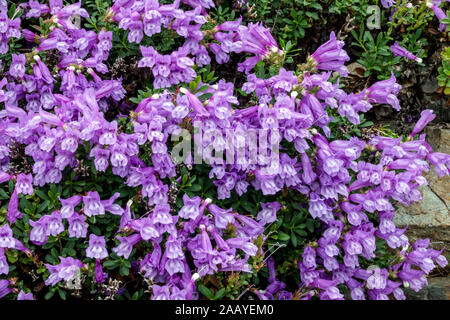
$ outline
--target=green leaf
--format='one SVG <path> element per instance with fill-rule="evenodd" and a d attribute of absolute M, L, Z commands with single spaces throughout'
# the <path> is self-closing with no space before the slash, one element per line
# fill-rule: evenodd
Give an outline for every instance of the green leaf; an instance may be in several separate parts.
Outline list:
<path fill-rule="evenodd" d="M 307 229 L 312 233 L 314 230 L 314 224 L 312 220 L 307 220 L 306 225 Z"/>
<path fill-rule="evenodd" d="M 188 188 L 187 187 L 187 191 L 193 192 L 197 192 L 203 189 L 202 188 L 200 185 L 196 184 L 193 185 Z"/>
<path fill-rule="evenodd" d="M 0 199 L 4 200 L 9 199 L 10 199 L 10 195 L 9 197 L 8 195 L 1 187 L 0 190 Z"/>
<path fill-rule="evenodd" d="M 213 93 L 207 93 L 203 94 L 199 96 L 199 100 L 204 101 L 205 101 L 213 96 Z"/>
<path fill-rule="evenodd" d="M 204 85 L 200 87 L 197 91 L 197 93 L 200 92 L 207 90 L 209 87 L 209 85 Z"/>
<path fill-rule="evenodd" d="M 297 239 L 295 235 L 293 234 L 291 234 L 291 238 L 290 238 L 292 243 L 294 247 L 297 247 Z"/>
<path fill-rule="evenodd" d="M 375 124 L 371 121 L 368 121 L 363 123 L 359 126 L 363 128 L 372 126 Z"/>
<path fill-rule="evenodd" d="M 225 288 L 223 288 L 218 291 L 216 293 L 214 297 L 214 301 L 215 300 L 221 299 L 224 296 L 226 291 Z"/>
<path fill-rule="evenodd" d="M 50 199 L 45 193 L 40 190 L 35 189 L 35 193 L 39 196 L 38 197 L 44 200 L 50 200 Z"/>
<path fill-rule="evenodd" d="M 195 92 L 195 91 L 200 83 L 201 81 L 201 76 L 197 76 L 194 80 L 189 83 L 189 87 L 191 92 Z"/>
<path fill-rule="evenodd" d="M 66 300 L 66 292 L 63 290 L 58 290 L 59 296 L 60 296 L 62 300 Z"/>
<path fill-rule="evenodd" d="M 214 295 L 213 290 L 210 289 L 201 284 L 198 287 L 198 289 L 204 296 L 210 300 L 212 300 L 214 299 Z"/>
<path fill-rule="evenodd" d="M 291 237 L 287 234 L 281 231 L 278 234 L 278 239 L 282 241 L 288 241 L 290 238 Z"/>
<path fill-rule="evenodd" d="M 294 229 L 294 232 L 303 237 L 306 237 L 307 236 L 307 232 L 303 231 L 305 230 L 298 229 Z"/>
<path fill-rule="evenodd" d="M 127 276 L 129 273 L 129 267 L 125 266 L 127 265 L 122 265 L 120 269 L 120 275 L 125 276 Z"/>
<path fill-rule="evenodd" d="M 55 292 L 53 289 L 52 291 L 50 291 L 45 295 L 45 299 L 48 300 L 52 298 Z"/>
<path fill-rule="evenodd" d="M 103 264 L 104 267 L 110 270 L 111 269 L 117 268 L 120 264 L 120 260 L 107 260 L 109 261 L 105 261 Z"/>

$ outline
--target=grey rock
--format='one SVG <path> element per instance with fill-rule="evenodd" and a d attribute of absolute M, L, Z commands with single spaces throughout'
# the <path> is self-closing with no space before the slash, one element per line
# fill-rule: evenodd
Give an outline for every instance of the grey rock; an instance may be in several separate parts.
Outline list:
<path fill-rule="evenodd" d="M 404 290 L 406 296 L 408 300 L 450 300 L 450 277 L 436 277 L 428 279 L 428 285 L 418 292 L 415 292 L 409 288 Z"/>
<path fill-rule="evenodd" d="M 415 203 L 411 206 L 407 207 L 400 205 L 394 217 L 394 223 L 399 227 L 409 226 L 406 233 L 412 243 L 421 238 L 430 238 L 433 249 L 440 250 L 445 247 L 444 255 L 449 259 L 450 255 L 450 177 L 447 176 L 442 178 L 438 177 L 435 172 L 432 166 L 430 171 L 423 174 L 429 184 L 428 186 L 423 186 L 419 189 L 423 197 L 422 201 Z M 450 129 L 445 128 L 431 127 L 426 129 L 427 136 L 427 140 L 435 151 L 450 153 Z"/>
<path fill-rule="evenodd" d="M 422 84 L 421 88 L 424 93 L 430 94 L 435 93 L 439 86 L 436 78 L 432 79 L 429 79 Z"/>

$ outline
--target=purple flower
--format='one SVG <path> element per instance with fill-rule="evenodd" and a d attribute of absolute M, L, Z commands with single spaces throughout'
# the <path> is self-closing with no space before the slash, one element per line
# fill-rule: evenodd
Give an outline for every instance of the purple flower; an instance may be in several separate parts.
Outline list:
<path fill-rule="evenodd" d="M 145 272 L 145 277 L 152 279 L 158 274 L 161 256 L 161 249 L 159 245 L 155 244 L 153 249 L 151 253 L 147 253 L 147 254 L 143 260 L 141 260 L 140 265 L 140 270 L 144 272 Z"/>
<path fill-rule="evenodd" d="M 169 275 L 172 276 L 177 273 L 183 273 L 184 271 L 184 267 L 183 260 L 179 259 L 167 259 L 165 263 L 164 269 L 168 272 Z"/>
<path fill-rule="evenodd" d="M 396 41 L 390 48 L 390 49 L 394 55 L 395 56 L 401 56 L 415 61 L 419 63 L 422 63 L 423 60 L 422 59 L 417 57 L 406 49 L 400 46 L 398 42 Z"/>
<path fill-rule="evenodd" d="M 0 299 L 2 298 L 8 294 L 13 291 L 13 289 L 8 287 L 10 283 L 11 282 L 5 279 L 0 279 Z"/>
<path fill-rule="evenodd" d="M 246 30 L 241 32 L 242 46 L 242 50 L 248 52 L 252 53 L 256 55 L 263 56 L 267 53 L 271 51 L 278 52 L 279 50 L 278 46 L 275 40 L 270 33 L 269 29 L 263 27 L 261 23 L 257 24 L 250 23 Z"/>
<path fill-rule="evenodd" d="M 213 204 L 208 205 L 208 209 L 214 216 L 214 223 L 217 228 L 222 229 L 226 229 L 231 223 L 231 225 L 235 223 L 235 219 L 233 215 L 234 214 L 231 214 L 232 209 L 225 210 Z"/>
<path fill-rule="evenodd" d="M 107 277 L 107 273 L 105 273 L 103 272 L 101 263 L 99 259 L 96 259 L 95 270 L 95 281 L 98 283 L 104 283 Z"/>
<path fill-rule="evenodd" d="M 31 173 L 26 175 L 22 173 L 21 173 L 17 176 L 17 180 L 15 188 L 18 194 L 31 195 L 33 194 L 32 177 Z"/>
<path fill-rule="evenodd" d="M 152 216 L 154 224 L 155 223 L 159 223 L 165 225 L 174 223 L 171 215 L 170 214 L 170 206 L 168 205 L 156 205 L 153 210 Z"/>
<path fill-rule="evenodd" d="M 8 224 L 6 224 L 0 227 L 0 248 L 14 248 L 16 240 L 14 239 L 12 230 Z"/>
<path fill-rule="evenodd" d="M 108 52 L 112 47 L 111 40 L 112 42 L 112 37 L 113 35 L 111 31 L 107 31 L 101 30 L 99 33 L 98 37 L 99 45 L 98 43 L 98 48 L 106 52 Z"/>
<path fill-rule="evenodd" d="M 447 16 L 443 10 L 437 5 L 431 4 L 431 8 L 440 22 L 442 20 L 444 19 L 447 19 Z M 446 24 L 441 22 L 439 28 L 441 32 L 444 32 L 446 28 Z M 427 6 L 430 6 L 430 3 L 427 2 Z"/>
<path fill-rule="evenodd" d="M 344 300 L 344 295 L 340 293 L 339 289 L 337 287 L 333 287 L 333 286 L 327 288 L 319 294 L 321 300 Z"/>
<path fill-rule="evenodd" d="M 266 28 L 260 23 L 257 24 L 251 23 L 247 26 L 248 27 L 238 31 L 242 42 L 242 46 L 239 50 L 240 50 L 255 54 L 255 57 L 251 57 L 244 62 L 238 64 L 238 71 L 244 71 L 248 74 L 250 70 L 254 67 L 259 60 L 267 58 L 271 55 L 278 55 L 282 53 L 277 44 L 275 40 L 270 33 L 270 30 Z"/>
<path fill-rule="evenodd" d="M 81 269 L 84 265 L 80 260 L 70 257 L 64 258 L 60 256 L 60 264 L 56 265 L 44 264 L 50 272 L 50 275 L 45 282 L 46 286 L 47 285 L 55 286 L 59 282 L 63 280 L 67 281 L 71 281 L 75 277 L 75 273 Z"/>
<path fill-rule="evenodd" d="M 96 145 L 91 151 L 90 156 L 95 158 L 94 159 L 94 163 L 96 170 L 100 171 L 101 172 L 105 172 L 109 165 L 109 162 L 110 152 L 108 149 L 104 149 L 100 148 L 100 146 Z"/>
<path fill-rule="evenodd" d="M 55 211 L 50 215 L 48 216 L 47 221 L 46 236 L 55 236 L 61 233 L 65 230 L 63 225 L 62 222 L 62 217 L 59 211 Z"/>
<path fill-rule="evenodd" d="M 105 246 L 106 245 L 105 241 L 104 236 L 97 236 L 93 234 L 90 234 L 89 241 L 89 246 L 86 250 L 86 256 L 90 258 L 94 258 L 98 260 L 102 260 L 108 256 L 108 254 L 107 250 Z"/>
<path fill-rule="evenodd" d="M 50 72 L 47 66 L 42 61 L 38 55 L 34 55 L 34 59 L 37 63 L 33 65 L 33 72 L 36 78 L 41 80 L 47 83 L 47 84 L 51 84 L 55 81 Z"/>
<path fill-rule="evenodd" d="M 49 0 L 50 13 L 53 15 L 54 14 L 58 13 L 63 7 L 63 1 L 61 0 Z"/>
<path fill-rule="evenodd" d="M 389 8 L 393 6 L 396 1 L 397 0 L 381 0 L 381 3 L 384 8 Z"/>
<path fill-rule="evenodd" d="M 6 182 L 12 179 L 14 176 L 1 171 L 0 172 L 0 183 Z"/>
<path fill-rule="evenodd" d="M 236 214 L 235 217 L 243 224 L 243 228 L 242 229 L 245 234 L 250 237 L 256 237 L 263 233 L 264 229 L 264 227 L 262 226 L 257 222 L 253 219 L 244 215 Z"/>
<path fill-rule="evenodd" d="M 33 17 L 34 18 L 38 18 L 43 14 L 49 12 L 49 8 L 44 4 L 40 4 L 38 1 L 30 0 L 29 1 L 28 3 L 29 9 L 26 15 L 27 18 Z"/>
<path fill-rule="evenodd" d="M 86 237 L 87 234 L 87 230 L 86 217 L 75 212 L 67 219 L 69 225 L 68 227 L 69 237 L 74 238 L 82 238 Z"/>
<path fill-rule="evenodd" d="M 140 234 L 143 240 L 147 241 L 151 239 L 156 239 L 161 235 L 159 229 L 155 224 L 151 218 L 147 217 L 147 218 L 140 219 L 139 226 L 139 228 Z"/>
<path fill-rule="evenodd" d="M 152 287 L 153 291 L 153 295 L 152 300 L 169 300 L 170 298 L 170 296 L 169 287 L 165 285 L 166 286 L 161 286 L 154 284 Z"/>
<path fill-rule="evenodd" d="M 436 172 L 439 177 L 442 177 L 450 174 L 450 155 L 442 153 L 436 152 L 427 155 L 426 159 L 433 165 L 434 165 L 435 169 Z"/>
<path fill-rule="evenodd" d="M 7 217 L 7 221 L 11 223 L 12 224 L 14 224 L 16 220 L 22 218 L 23 214 L 18 210 L 19 206 L 19 202 L 18 193 L 16 189 L 15 189 L 11 197 L 8 205 L 8 209 L 6 217 Z"/>
<path fill-rule="evenodd" d="M 368 289 L 383 289 L 385 288 L 387 284 L 387 280 L 388 272 L 386 269 L 381 269 L 377 267 L 373 270 L 373 274 L 367 279 L 367 284 L 366 284 Z"/>
<path fill-rule="evenodd" d="M 366 95 L 370 103 L 381 103 L 390 104 L 395 110 L 400 111 L 400 104 L 396 95 L 398 94 L 402 86 L 396 83 L 396 79 L 393 72 L 390 79 L 379 81 L 374 84 L 366 90 Z"/>
<path fill-rule="evenodd" d="M 184 206 L 182 207 L 178 213 L 179 217 L 186 219 L 190 219 L 195 220 L 200 213 L 199 208 L 200 205 L 202 200 L 198 196 L 191 199 L 187 194 L 184 194 L 183 197 Z"/>
<path fill-rule="evenodd" d="M 7 259 L 5 254 L 4 253 L 4 248 L 0 248 L 0 275 L 3 274 L 8 275 L 9 273 L 9 267 Z"/>
<path fill-rule="evenodd" d="M 33 227 L 30 233 L 30 241 L 37 245 L 44 245 L 47 241 L 48 237 L 47 232 L 48 224 L 48 220 L 49 216 L 47 215 L 43 215 L 38 221 L 34 221 L 30 220 L 28 224 Z"/>
<path fill-rule="evenodd" d="M 180 88 L 180 92 L 186 95 L 189 102 L 190 107 L 192 107 L 196 115 L 200 117 L 200 116 L 204 116 L 206 117 L 210 115 L 209 113 L 204 107 L 200 100 L 194 95 L 184 88 Z"/>
<path fill-rule="evenodd" d="M 350 59 L 345 50 L 342 49 L 344 45 L 344 41 L 337 40 L 334 32 L 332 32 L 328 41 L 320 46 L 311 56 L 316 64 L 316 68 L 321 70 L 338 71 L 343 77 L 347 76 L 348 72 L 347 68 L 343 64 Z"/>
<path fill-rule="evenodd" d="M 258 250 L 258 247 L 248 240 L 251 240 L 247 238 L 232 238 L 227 240 L 226 239 L 227 244 L 231 247 L 240 249 L 244 251 L 247 255 L 251 256 L 255 256 Z"/>
<path fill-rule="evenodd" d="M 258 221 L 263 225 L 275 222 L 277 218 L 276 215 L 277 211 L 281 209 L 281 205 L 276 200 L 275 202 L 267 203 L 261 203 L 262 210 L 258 213 L 257 218 Z"/>
<path fill-rule="evenodd" d="M 314 269 L 317 267 L 316 260 L 316 252 L 311 247 L 307 246 L 304 250 L 304 251 L 302 255 L 302 264 L 308 269 Z"/>
<path fill-rule="evenodd" d="M 100 197 L 97 191 L 91 191 L 85 196 L 83 196 L 84 208 L 84 213 L 89 217 L 99 215 L 104 215 L 105 213 L 105 209 L 100 199 Z"/>
<path fill-rule="evenodd" d="M 17 300 L 35 300 L 33 294 L 30 292 L 26 294 L 25 293 L 23 290 L 21 290 L 18 295 L 17 298 Z"/>
<path fill-rule="evenodd" d="M 304 182 L 308 185 L 309 185 L 315 180 L 317 176 L 314 172 L 312 168 L 309 156 L 305 153 L 301 153 L 301 160 L 303 172 L 302 173 L 302 178 Z"/>
<path fill-rule="evenodd" d="M 184 258 L 184 254 L 182 248 L 182 244 L 180 240 L 176 238 L 172 235 L 170 235 L 166 242 L 166 249 L 165 253 L 168 259 L 177 259 Z"/>
<path fill-rule="evenodd" d="M 419 120 L 418 120 L 411 133 L 411 137 L 422 131 L 429 122 L 433 121 L 436 116 L 434 113 L 434 111 L 428 109 L 421 112 L 421 116 Z"/>
<path fill-rule="evenodd" d="M 72 216 L 74 212 L 74 208 L 81 202 L 82 198 L 81 196 L 77 195 L 76 195 L 66 199 L 59 198 L 60 201 L 62 206 L 60 210 L 62 217 L 63 218 L 67 219 L 71 217 Z"/>
<path fill-rule="evenodd" d="M 121 215 L 124 213 L 124 209 L 118 204 L 114 204 L 114 202 L 120 195 L 119 191 L 118 193 L 117 191 L 112 197 L 106 200 L 102 200 L 101 202 L 104 207 L 105 211 L 107 211 L 115 215 Z"/>
<path fill-rule="evenodd" d="M 139 242 L 142 238 L 141 238 L 140 234 L 133 234 L 133 235 L 126 237 L 116 236 L 116 237 L 119 241 L 120 242 L 118 246 L 112 249 L 118 256 L 122 256 L 126 259 L 128 259 L 129 255 L 130 255 L 134 245 Z"/>
<path fill-rule="evenodd" d="M 16 55 L 17 54 L 12 54 L 12 60 L 11 65 L 9 69 L 9 73 L 12 77 L 22 79 L 25 73 L 25 68 L 26 58 L 24 54 Z"/>

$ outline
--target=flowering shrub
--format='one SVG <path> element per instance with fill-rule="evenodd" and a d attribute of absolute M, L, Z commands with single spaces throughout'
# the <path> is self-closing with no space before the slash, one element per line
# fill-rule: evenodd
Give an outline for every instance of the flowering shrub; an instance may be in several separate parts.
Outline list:
<path fill-rule="evenodd" d="M 64 6 L 62 0 L 29 1 L 13 7 L 0 0 L 2 72 L 0 84 L 0 200 L 0 297 L 15 299 L 51 298 L 56 292 L 64 300 L 69 295 L 93 299 L 238 299 L 247 291 L 262 299 L 405 299 L 402 287 L 419 291 L 427 282 L 426 276 L 438 265 L 442 267 L 448 263 L 441 252 L 429 248 L 429 239 L 410 244 L 404 229 L 397 228 L 392 221 L 397 202 L 408 206 L 422 198 L 418 188 L 428 183 L 422 174 L 433 166 L 439 176 L 449 175 L 450 155 L 433 151 L 421 131 L 435 116 L 431 110 L 425 110 L 409 136 L 399 137 L 377 129 L 365 139 L 350 135 L 340 136 L 336 127 L 343 123 L 357 130 L 369 126 L 362 115 L 378 104 L 387 104 L 400 111 L 397 95 L 401 88 L 394 75 L 354 94 L 345 91 L 339 80 L 349 74 L 345 65 L 350 59 L 335 33 L 293 71 L 284 66 L 292 48 L 281 48 L 263 23 L 246 23 L 241 19 L 218 23 L 207 14 L 215 3 L 209 0 L 180 0 L 168 4 L 155 1 L 118 0 L 111 4 L 97 1 L 96 9 L 81 7 L 81 2 Z M 146 87 L 133 97 L 122 81 L 128 75 L 112 69 L 122 49 L 135 59 L 135 67 L 147 75 L 143 81 Z M 224 64 L 243 79 L 242 86 L 216 77 L 212 67 Z M 413 53 L 395 43 L 391 47 L 393 54 L 421 62 Z M 295 248 L 295 256 L 283 261 L 283 245 Z M 276 265 L 280 260 L 291 279 L 276 271 Z M 233 56 L 246 57 L 236 64 Z"/>

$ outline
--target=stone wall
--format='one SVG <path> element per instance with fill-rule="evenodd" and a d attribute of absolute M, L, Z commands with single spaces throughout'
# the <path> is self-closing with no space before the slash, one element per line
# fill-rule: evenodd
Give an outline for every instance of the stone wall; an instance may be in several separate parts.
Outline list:
<path fill-rule="evenodd" d="M 406 234 L 414 241 L 419 238 L 430 238 L 433 248 L 438 249 L 445 247 L 445 254 L 450 262 L 450 176 L 440 178 L 436 175 L 433 167 L 429 172 L 423 175 L 427 178 L 429 185 L 420 187 L 422 192 L 423 200 L 408 207 L 400 206 L 395 215 L 394 221 L 398 227 L 409 226 Z M 436 152 L 450 153 L 450 129 L 444 128 L 434 128 L 432 127 L 426 130 L 428 141 Z"/>
<path fill-rule="evenodd" d="M 440 178 L 436 175 L 433 167 L 429 172 L 423 175 L 427 178 L 429 185 L 421 187 L 421 192 L 424 200 L 409 207 L 402 206 L 397 210 L 394 221 L 399 228 L 408 225 L 407 234 L 411 241 L 415 241 L 419 238 L 430 238 L 433 249 L 440 250 L 445 247 L 444 254 L 450 262 L 450 176 Z M 417 293 L 410 289 L 404 290 L 408 300 L 450 300 L 450 277 L 445 277 L 445 273 L 450 270 L 449 265 L 443 276 L 429 278 L 427 286 Z M 428 141 L 435 151 L 446 153 L 450 154 L 450 129 L 446 128 L 430 127 L 426 131 Z"/>

